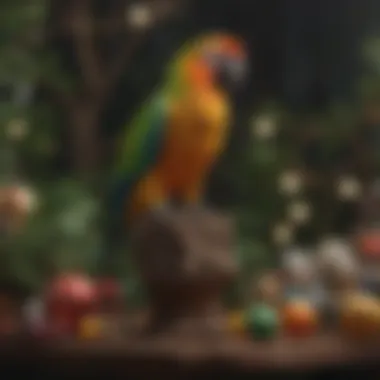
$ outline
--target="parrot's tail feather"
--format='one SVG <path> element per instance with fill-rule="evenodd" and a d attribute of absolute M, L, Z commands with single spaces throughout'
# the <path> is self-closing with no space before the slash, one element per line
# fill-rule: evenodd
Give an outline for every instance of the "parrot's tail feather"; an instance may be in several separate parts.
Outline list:
<path fill-rule="evenodd" d="M 108 195 L 105 203 L 105 207 L 107 211 L 107 217 L 104 223 L 104 228 L 103 243 L 98 256 L 98 268 L 99 272 L 105 273 L 112 275 L 115 270 L 115 262 L 119 256 L 119 254 L 126 243 L 126 235 L 125 226 L 123 222 L 124 216 L 123 198 L 121 197 L 121 193 L 125 191 L 127 185 L 119 183 L 117 186 L 113 187 L 113 191 Z"/>

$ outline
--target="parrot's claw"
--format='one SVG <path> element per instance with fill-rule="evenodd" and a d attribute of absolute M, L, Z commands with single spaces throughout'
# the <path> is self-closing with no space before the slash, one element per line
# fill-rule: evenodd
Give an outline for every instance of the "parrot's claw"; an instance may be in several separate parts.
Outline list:
<path fill-rule="evenodd" d="M 169 205 L 167 203 L 163 203 L 158 205 L 153 208 L 153 213 L 156 214 L 161 214 L 168 210 L 169 209 Z"/>

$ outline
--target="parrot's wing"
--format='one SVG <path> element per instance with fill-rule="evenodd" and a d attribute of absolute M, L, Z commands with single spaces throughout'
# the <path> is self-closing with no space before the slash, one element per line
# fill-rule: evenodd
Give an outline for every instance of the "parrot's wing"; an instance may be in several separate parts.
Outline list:
<path fill-rule="evenodd" d="M 110 205 L 114 213 L 123 212 L 125 203 L 129 198 L 134 187 L 140 179 L 156 162 L 161 151 L 164 138 L 168 115 L 168 109 L 166 99 L 161 93 L 156 95 L 143 107 L 132 122 L 122 143 L 121 148 L 120 157 L 114 172 L 111 193 L 109 195 Z"/>

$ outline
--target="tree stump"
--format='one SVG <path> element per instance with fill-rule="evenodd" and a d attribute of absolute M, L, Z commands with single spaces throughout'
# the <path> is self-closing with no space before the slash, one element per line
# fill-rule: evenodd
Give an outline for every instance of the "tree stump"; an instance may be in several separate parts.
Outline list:
<path fill-rule="evenodd" d="M 235 227 L 233 221 L 228 217 L 207 209 L 173 209 L 150 213 L 137 225 L 133 235 L 134 252 L 140 272 L 150 298 L 151 312 L 151 321 L 149 325 L 149 332 L 179 333 L 193 336 L 204 337 L 210 334 L 225 335 L 227 330 L 226 318 L 222 304 L 222 292 L 238 272 L 234 258 L 235 240 Z"/>

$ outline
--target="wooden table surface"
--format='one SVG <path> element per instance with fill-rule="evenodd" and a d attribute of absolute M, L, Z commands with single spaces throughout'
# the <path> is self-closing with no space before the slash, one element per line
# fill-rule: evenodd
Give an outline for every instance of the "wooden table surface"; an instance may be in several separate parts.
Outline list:
<path fill-rule="evenodd" d="M 17 363 L 18 369 L 32 368 L 39 373 L 52 374 L 58 372 L 70 376 L 74 373 L 93 375 L 101 373 L 114 374 L 127 373 L 136 378 L 143 375 L 152 375 L 182 373 L 256 374 L 261 373 L 312 373 L 330 370 L 351 370 L 362 368 L 380 369 L 380 343 L 351 344 L 340 337 L 331 335 L 322 335 L 311 338 L 294 340 L 287 338 L 280 338 L 271 342 L 256 342 L 228 339 L 219 339 L 208 343 L 194 339 L 132 339 L 128 342 L 124 341 L 104 341 L 28 342 L 0 345 L 0 363 Z"/>

